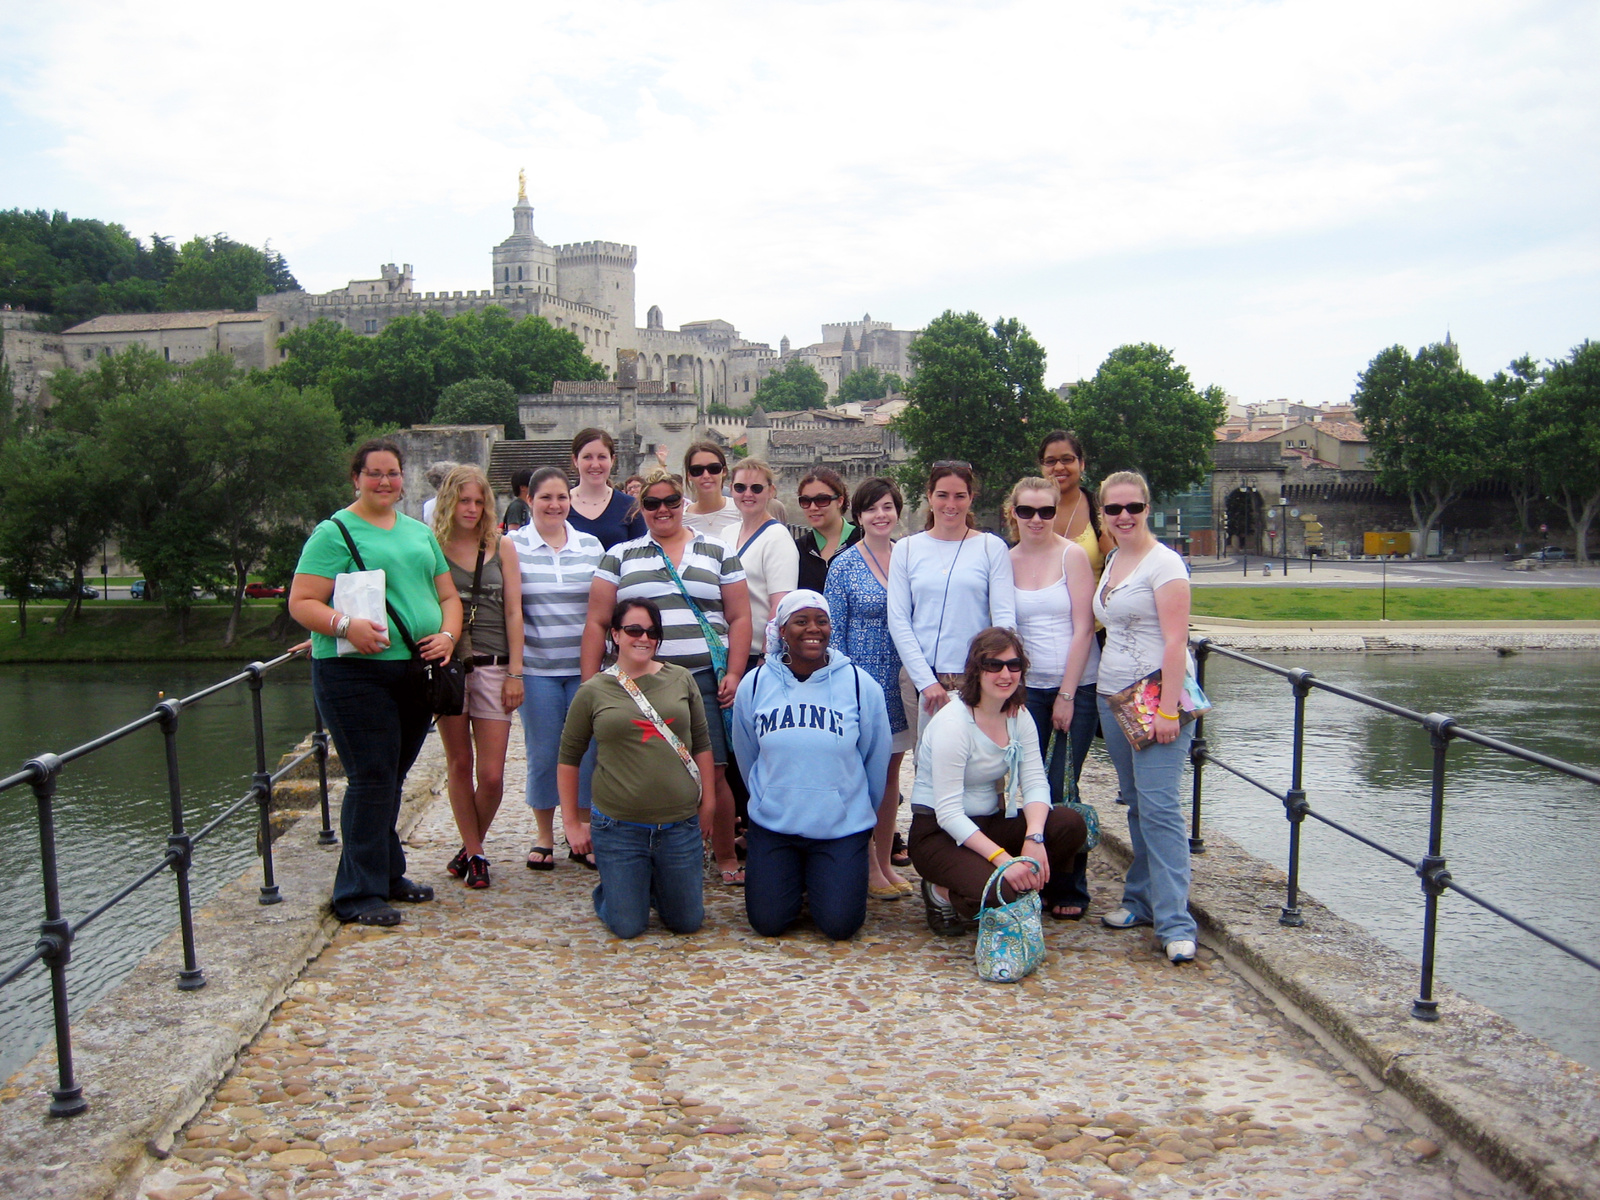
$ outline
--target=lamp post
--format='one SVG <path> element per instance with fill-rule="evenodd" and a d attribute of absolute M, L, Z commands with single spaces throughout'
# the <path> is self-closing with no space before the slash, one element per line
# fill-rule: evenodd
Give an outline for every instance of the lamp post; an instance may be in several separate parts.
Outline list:
<path fill-rule="evenodd" d="M 1289 502 L 1287 498 L 1281 495 L 1278 503 L 1280 536 L 1282 540 L 1283 558 L 1283 573 L 1286 580 L 1288 572 L 1288 510 Z"/>

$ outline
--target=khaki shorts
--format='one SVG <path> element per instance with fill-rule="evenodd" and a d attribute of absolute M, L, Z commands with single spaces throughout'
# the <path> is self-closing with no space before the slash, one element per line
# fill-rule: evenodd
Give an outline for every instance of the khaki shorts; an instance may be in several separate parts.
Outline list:
<path fill-rule="evenodd" d="M 505 711 L 503 691 L 508 669 L 504 666 L 476 666 L 466 676 L 466 715 L 474 719 L 502 721 L 509 724 L 512 719 L 512 713 Z"/>

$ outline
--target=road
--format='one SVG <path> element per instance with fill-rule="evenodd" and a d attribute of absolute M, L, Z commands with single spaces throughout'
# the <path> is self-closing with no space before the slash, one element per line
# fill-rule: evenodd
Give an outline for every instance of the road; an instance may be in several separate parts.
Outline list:
<path fill-rule="evenodd" d="M 1289 558 L 1287 577 L 1283 572 L 1284 559 L 1250 555 L 1247 567 L 1240 557 L 1191 559 L 1192 582 L 1197 586 L 1292 586 L 1383 587 L 1386 579 L 1388 587 L 1534 587 L 1539 588 L 1600 587 L 1600 566 L 1580 568 L 1560 561 L 1532 571 L 1511 570 L 1511 564 L 1501 561 L 1450 562 L 1378 561 L 1309 560 Z M 1271 575 L 1262 574 L 1266 565 L 1270 565 Z"/>

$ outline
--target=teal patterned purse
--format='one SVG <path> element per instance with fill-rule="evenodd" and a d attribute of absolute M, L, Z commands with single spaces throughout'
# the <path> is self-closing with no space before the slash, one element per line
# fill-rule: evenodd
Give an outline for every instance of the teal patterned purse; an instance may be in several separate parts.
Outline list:
<path fill-rule="evenodd" d="M 1066 796 L 1063 802 L 1064 806 L 1077 813 L 1085 820 L 1087 835 L 1082 849 L 1086 852 L 1093 851 L 1100 842 L 1100 824 L 1097 811 L 1093 806 L 1081 801 L 1077 780 L 1070 761 L 1066 764 Z M 1052 729 L 1043 760 L 1046 765 L 1051 761 L 1059 731 Z"/>
<path fill-rule="evenodd" d="M 1027 892 L 1011 903 L 989 907 L 985 906 L 990 890 L 995 889 L 997 900 L 999 883 L 1005 871 L 1013 864 L 1007 861 L 993 872 L 980 897 L 979 924 L 975 955 L 978 977 L 987 982 L 1018 983 L 1038 967 L 1044 952 L 1040 895 L 1037 890 Z"/>

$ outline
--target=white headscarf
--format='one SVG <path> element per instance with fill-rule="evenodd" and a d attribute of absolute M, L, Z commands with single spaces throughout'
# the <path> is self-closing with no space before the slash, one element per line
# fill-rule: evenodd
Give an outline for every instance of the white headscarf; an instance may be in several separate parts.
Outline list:
<path fill-rule="evenodd" d="M 818 609 L 829 616 L 831 623 L 831 610 L 827 599 L 820 593 L 806 589 L 798 589 L 787 593 L 765 626 L 765 650 L 767 655 L 776 656 L 782 652 L 783 644 L 779 631 L 782 625 L 799 610 L 810 608 Z"/>

